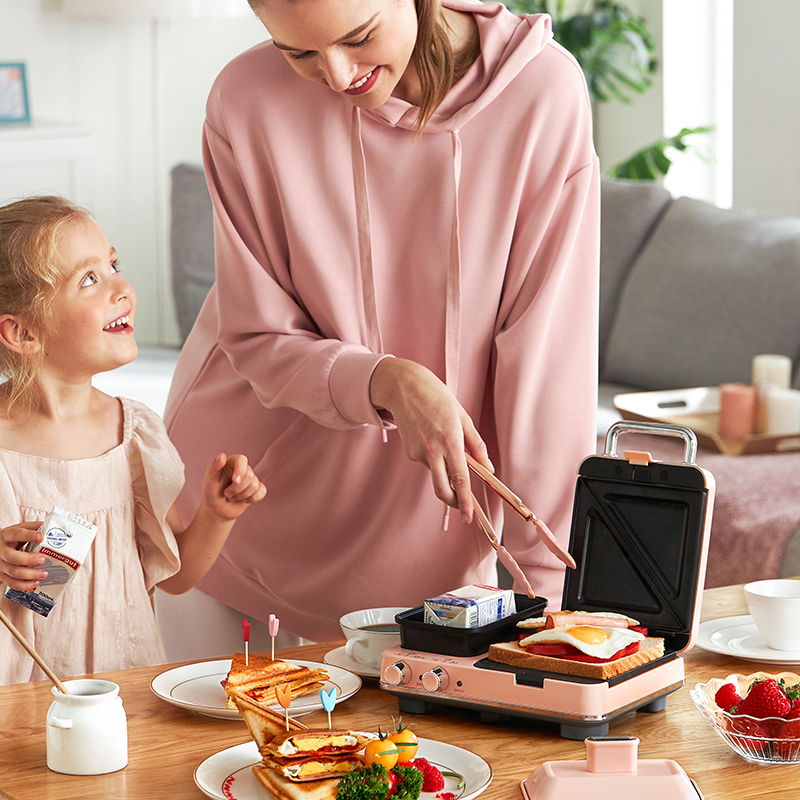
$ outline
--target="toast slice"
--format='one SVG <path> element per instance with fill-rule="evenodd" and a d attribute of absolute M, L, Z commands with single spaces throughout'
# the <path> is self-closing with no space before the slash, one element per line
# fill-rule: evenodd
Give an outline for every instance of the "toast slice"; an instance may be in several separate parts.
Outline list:
<path fill-rule="evenodd" d="M 591 678 L 606 679 L 618 676 L 634 668 L 657 659 L 664 654 L 664 638 L 648 638 L 641 641 L 638 652 L 615 660 L 603 663 L 589 663 L 562 658 L 530 654 L 516 642 L 507 642 L 490 645 L 488 656 L 489 660 L 512 666 Z"/>
<path fill-rule="evenodd" d="M 253 773 L 256 777 L 276 800 L 335 800 L 339 782 L 339 778 L 329 778 L 313 781 L 298 782 L 287 779 L 275 771 L 259 763 L 252 767 Z"/>
<path fill-rule="evenodd" d="M 286 734 L 286 727 L 285 714 L 281 714 L 264 707 L 246 695 L 233 695 L 233 702 L 244 720 L 253 739 L 263 757 L 267 747 L 277 735 Z M 306 726 L 300 722 L 290 717 L 289 722 L 290 732 L 294 733 L 306 730 Z"/>

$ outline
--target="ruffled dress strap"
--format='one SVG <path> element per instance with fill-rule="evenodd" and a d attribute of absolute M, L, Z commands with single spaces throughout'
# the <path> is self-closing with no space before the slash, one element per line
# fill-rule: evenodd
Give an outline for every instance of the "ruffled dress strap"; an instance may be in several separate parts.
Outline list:
<path fill-rule="evenodd" d="M 136 538 L 147 590 L 151 593 L 156 584 L 176 573 L 180 566 L 177 543 L 167 521 L 167 514 L 182 489 L 184 481 L 184 466 L 177 451 L 168 438 L 163 420 L 143 403 L 125 398 L 120 398 L 125 411 L 125 431 L 124 440 L 130 466 L 134 501 L 134 515 Z"/>

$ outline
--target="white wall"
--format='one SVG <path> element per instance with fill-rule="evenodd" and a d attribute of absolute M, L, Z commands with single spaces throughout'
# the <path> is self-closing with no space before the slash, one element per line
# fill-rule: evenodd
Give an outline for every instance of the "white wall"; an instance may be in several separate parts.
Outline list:
<path fill-rule="evenodd" d="M 137 339 L 141 344 L 175 344 L 179 342 L 171 291 L 168 257 L 168 171 L 177 162 L 201 160 L 201 131 L 206 97 L 216 74 L 232 57 L 265 38 L 264 28 L 253 15 L 232 19 L 109 22 L 71 19 L 62 13 L 60 0 L 0 0 L 0 61 L 25 61 L 33 119 L 78 123 L 93 130 L 96 141 L 94 214 L 120 255 L 123 270 L 138 292 Z M 30 193 L 48 188 L 30 185 Z"/>
<path fill-rule="evenodd" d="M 735 205 L 800 216 L 800 64 L 800 2 L 796 0 L 735 0 L 734 63 L 733 199 Z"/>

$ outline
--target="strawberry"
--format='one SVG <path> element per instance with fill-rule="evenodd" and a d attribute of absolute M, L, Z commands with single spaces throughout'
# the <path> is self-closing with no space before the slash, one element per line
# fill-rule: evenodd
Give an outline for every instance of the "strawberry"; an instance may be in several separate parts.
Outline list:
<path fill-rule="evenodd" d="M 739 705 L 737 713 L 763 719 L 767 717 L 778 717 L 785 718 L 791 710 L 792 704 L 783 688 L 776 680 L 769 678 L 756 681 L 751 685 L 749 692 Z"/>
<path fill-rule="evenodd" d="M 718 706 L 725 711 L 734 712 L 737 710 L 742 700 L 735 687 L 732 683 L 726 683 L 721 686 L 715 695 L 715 701 Z"/>
<path fill-rule="evenodd" d="M 438 792 L 444 789 L 445 783 L 444 778 L 440 770 L 436 767 L 430 764 L 423 772 L 424 779 L 422 789 L 423 792 Z"/>

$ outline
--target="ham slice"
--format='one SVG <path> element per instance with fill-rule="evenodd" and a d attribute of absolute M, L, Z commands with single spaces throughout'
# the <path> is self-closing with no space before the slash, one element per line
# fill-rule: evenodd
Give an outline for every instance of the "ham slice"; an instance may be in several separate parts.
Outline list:
<path fill-rule="evenodd" d="M 582 625 L 600 627 L 611 627 L 628 628 L 637 621 L 618 615 L 607 615 L 600 613 L 583 613 L 555 612 L 546 616 L 545 628 L 550 629 L 567 625 Z"/>

